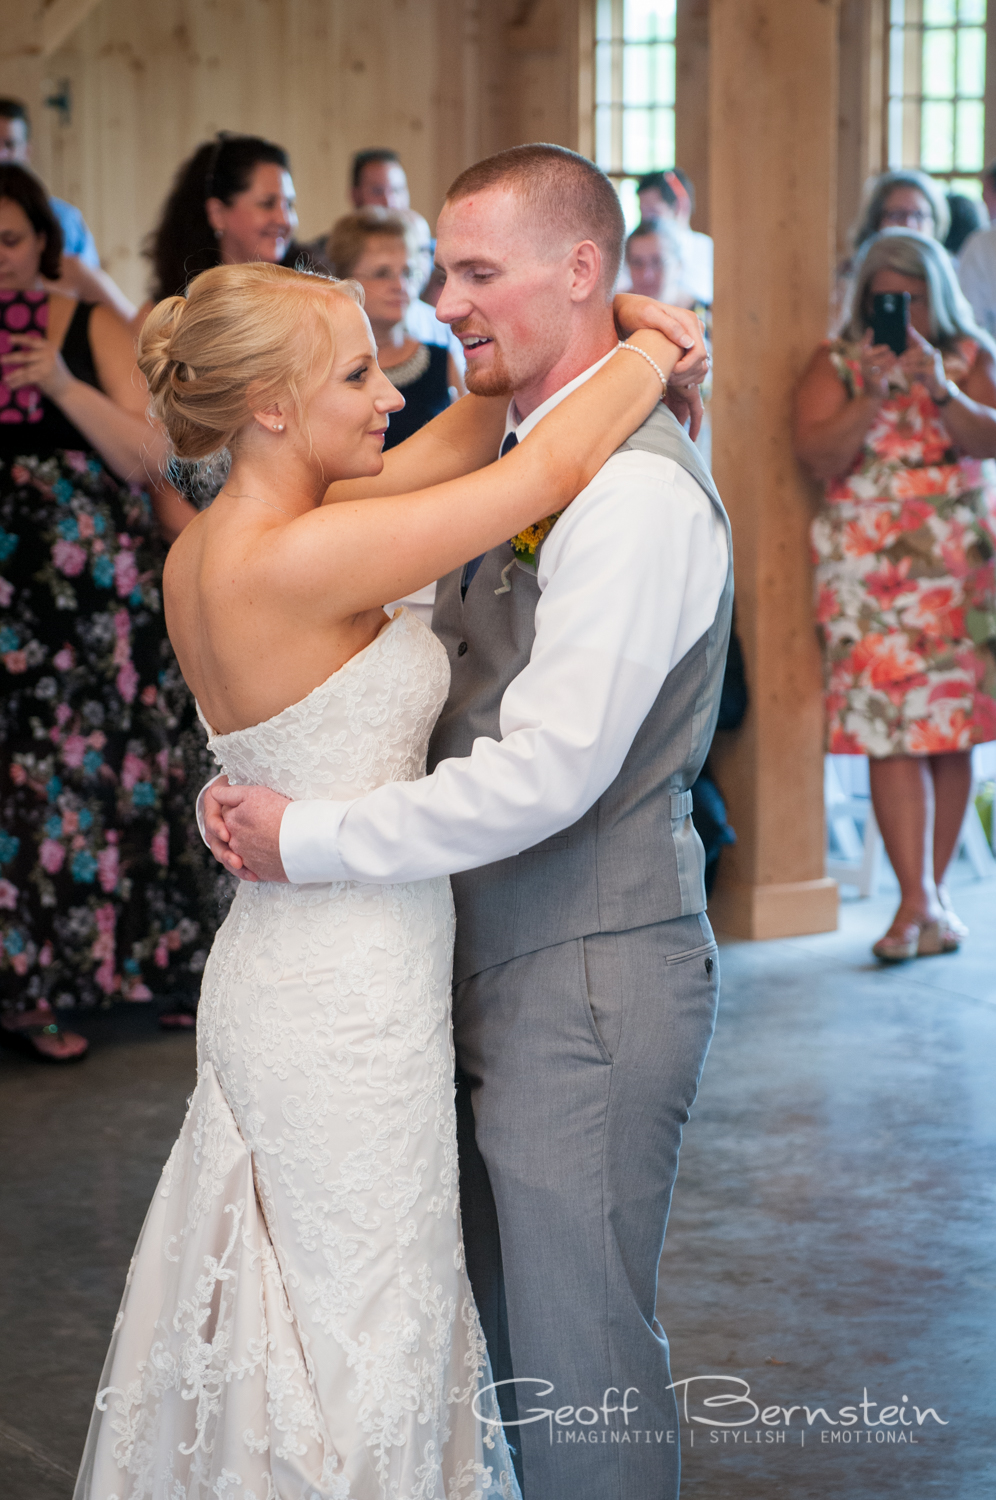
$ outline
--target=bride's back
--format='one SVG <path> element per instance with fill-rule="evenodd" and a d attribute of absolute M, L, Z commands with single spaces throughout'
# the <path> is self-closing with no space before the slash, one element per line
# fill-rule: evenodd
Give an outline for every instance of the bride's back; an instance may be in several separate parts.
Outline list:
<path fill-rule="evenodd" d="M 378 468 L 367 427 L 328 437 L 329 421 L 309 426 L 302 412 L 307 391 L 341 363 L 355 364 L 371 388 L 364 406 L 386 427 L 375 411 L 400 404 L 392 387 L 375 399 L 380 379 L 365 320 L 353 300 L 327 282 L 264 264 L 215 268 L 194 280 L 187 298 L 167 299 L 153 311 L 142 332 L 139 357 L 158 414 L 182 459 L 200 459 L 226 446 L 234 451 L 231 477 L 211 507 L 188 525 L 171 550 L 164 575 L 164 598 L 168 631 L 185 678 L 214 729 L 225 734 L 268 719 L 304 697 L 374 639 L 386 620 L 381 609 L 367 609 L 342 617 L 329 588 L 326 608 L 315 608 L 313 592 L 295 586 L 301 549 L 329 479 Z M 348 399 L 357 406 L 355 384 Z M 308 441 L 297 441 L 303 425 Z"/>

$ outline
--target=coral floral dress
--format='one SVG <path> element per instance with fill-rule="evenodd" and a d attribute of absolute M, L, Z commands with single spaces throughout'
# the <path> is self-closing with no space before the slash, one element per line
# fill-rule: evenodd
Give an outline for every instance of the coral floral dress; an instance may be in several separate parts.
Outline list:
<path fill-rule="evenodd" d="M 996 474 L 993 463 L 959 456 L 925 387 L 918 381 L 908 388 L 900 374 L 848 475 L 828 482 L 825 506 L 811 529 L 816 577 L 816 612 L 825 647 L 827 748 L 832 753 L 866 754 L 875 758 L 960 751 L 996 738 Z M 838 340 L 827 349 L 836 371 L 853 399 L 863 390 L 857 346 Z M 943 360 L 951 378 L 963 376 L 974 362 L 978 346 L 965 339 Z"/>

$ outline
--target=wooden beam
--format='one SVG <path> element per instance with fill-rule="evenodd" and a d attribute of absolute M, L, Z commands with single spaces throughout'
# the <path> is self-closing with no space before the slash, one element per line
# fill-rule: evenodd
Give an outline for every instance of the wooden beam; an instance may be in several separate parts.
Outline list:
<path fill-rule="evenodd" d="M 822 669 L 814 622 L 808 532 L 817 494 L 793 458 L 791 432 L 792 397 L 802 369 L 826 333 L 834 258 L 837 125 L 838 0 L 711 0 L 710 130 L 711 216 L 715 248 L 713 469 L 733 525 L 737 595 L 737 623 L 745 654 L 750 706 L 742 728 L 719 738 L 712 759 L 739 842 L 725 853 L 709 912 L 716 928 L 744 937 L 775 937 L 836 927 L 837 885 L 824 877 Z"/>
<path fill-rule="evenodd" d="M 865 183 L 870 176 L 884 170 L 886 165 L 885 98 L 885 54 L 888 22 L 887 0 L 841 0 L 840 35 L 837 210 L 837 254 L 846 254 L 848 233 L 857 216 Z"/>
<path fill-rule="evenodd" d="M 692 220 L 692 227 L 704 233 L 710 233 L 709 156 L 709 0 L 677 0 L 676 35 L 675 164 L 689 175 L 695 187 L 695 210 Z"/>
<path fill-rule="evenodd" d="M 988 0 L 987 8 L 986 56 L 985 102 L 984 107 L 984 154 L 986 167 L 996 159 L 996 0 Z"/>
<path fill-rule="evenodd" d="M 561 43 L 562 30 L 560 12 L 555 0 L 520 0 L 516 11 L 506 29 L 506 46 L 511 53 L 522 53 L 556 51 Z"/>
<path fill-rule="evenodd" d="M 42 14 L 42 50 L 45 57 L 51 56 L 73 33 L 96 7 L 100 0 L 50 0 Z"/>
<path fill-rule="evenodd" d="M 577 83 L 577 151 L 593 160 L 595 156 L 594 117 L 595 101 L 595 78 L 594 74 L 595 58 L 595 0 L 578 0 L 576 23 L 578 54 Z"/>

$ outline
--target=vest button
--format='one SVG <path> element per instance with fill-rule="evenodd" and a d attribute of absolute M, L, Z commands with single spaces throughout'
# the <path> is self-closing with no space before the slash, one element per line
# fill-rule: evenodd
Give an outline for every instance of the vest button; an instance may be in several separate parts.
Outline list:
<path fill-rule="evenodd" d="M 468 643 L 465 641 L 461 641 L 457 648 L 457 656 L 463 656 L 468 651 Z"/>

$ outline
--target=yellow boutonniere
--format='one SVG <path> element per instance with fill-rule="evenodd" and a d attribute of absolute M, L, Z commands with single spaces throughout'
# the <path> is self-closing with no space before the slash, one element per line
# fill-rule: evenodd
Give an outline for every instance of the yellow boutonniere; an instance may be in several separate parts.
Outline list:
<path fill-rule="evenodd" d="M 510 543 L 517 560 L 534 572 L 537 572 L 537 556 L 540 546 L 562 513 L 557 512 L 528 527 L 512 538 Z"/>

